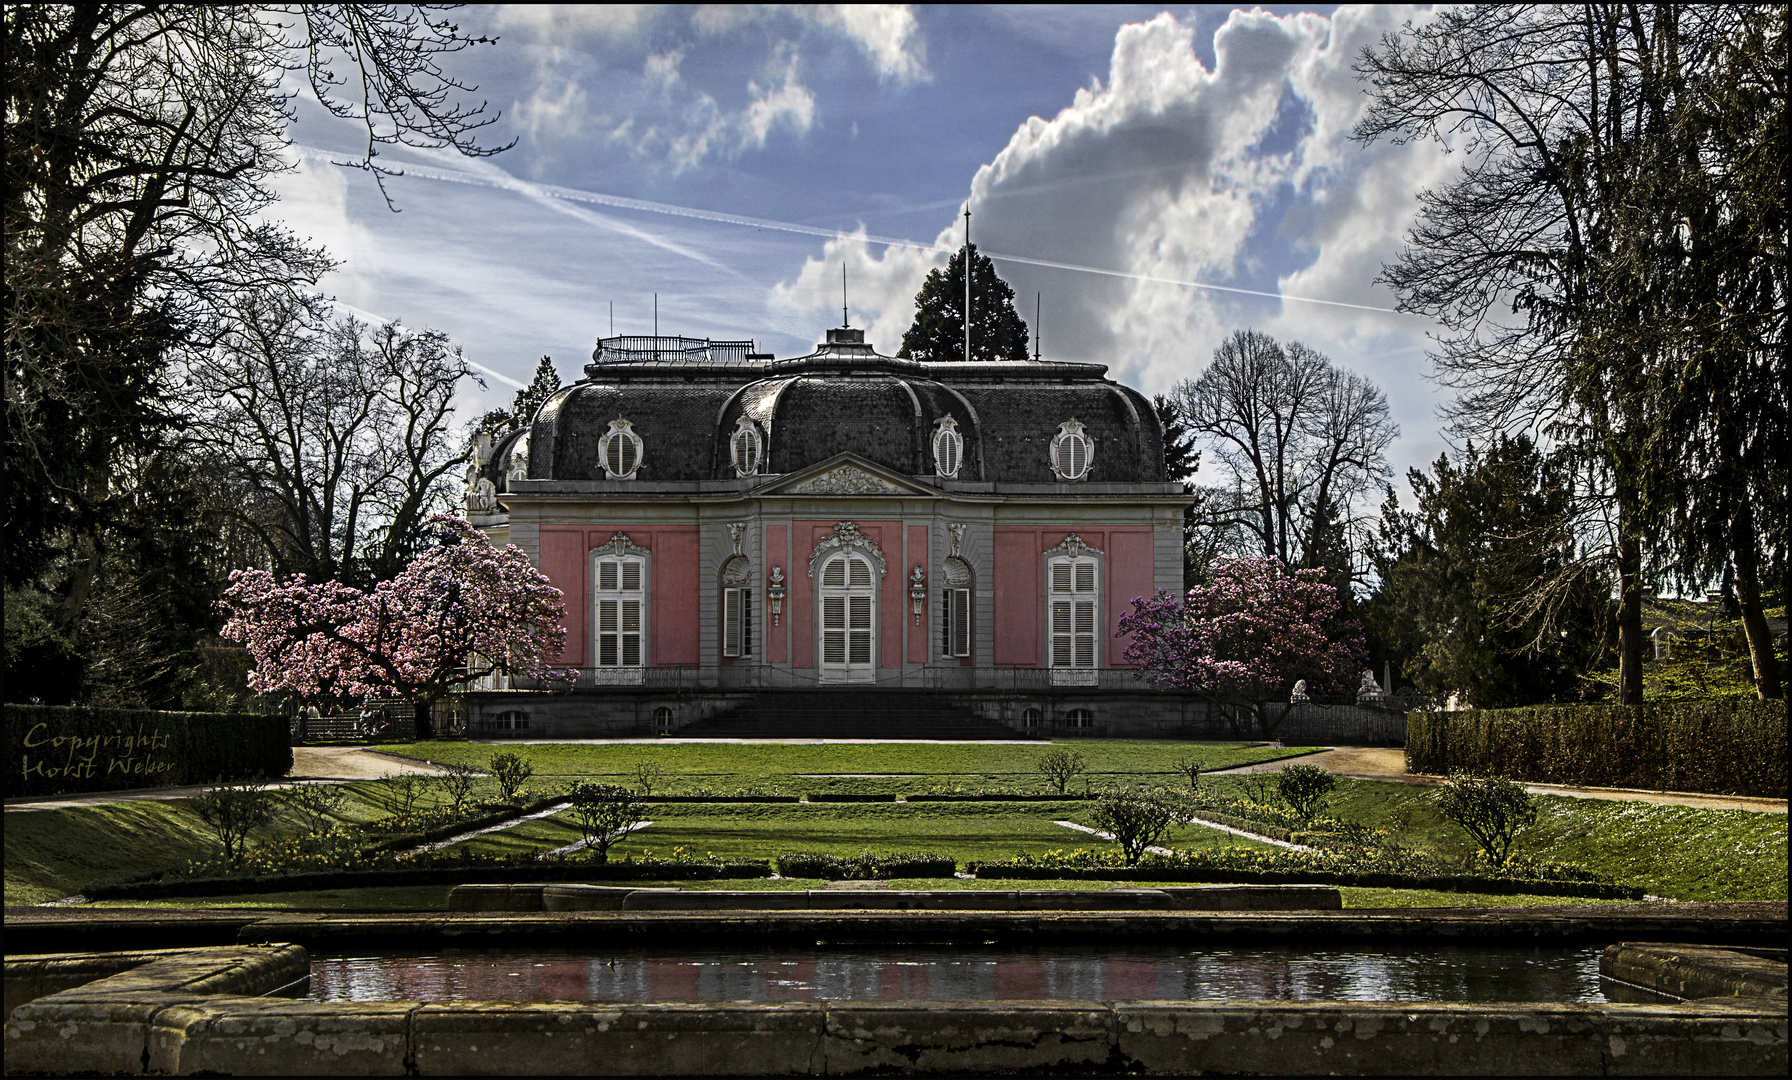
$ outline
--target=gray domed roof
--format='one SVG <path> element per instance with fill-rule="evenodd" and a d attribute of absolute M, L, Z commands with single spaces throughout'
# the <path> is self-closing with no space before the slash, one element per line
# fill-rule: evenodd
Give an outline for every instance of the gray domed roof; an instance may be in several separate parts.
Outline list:
<path fill-rule="evenodd" d="M 1090 483 L 1157 483 L 1163 479 L 1162 433 L 1150 402 L 1137 392 L 1107 379 L 1103 365 L 1047 362 L 929 363 L 882 356 L 864 343 L 862 330 L 836 328 L 812 355 L 772 362 L 657 361 L 594 363 L 586 368 L 587 379 L 561 390 L 542 405 L 524 446 L 519 432 L 496 445 L 485 473 L 502 491 L 514 457 L 526 455 L 529 479 L 603 480 L 598 448 L 613 420 L 626 419 L 644 443 L 638 480 L 648 482 L 734 479 L 728 443 L 744 415 L 761 434 L 767 454 L 761 473 L 790 474 L 848 451 L 901 473 L 928 478 L 935 470 L 931 443 L 941 420 L 950 416 L 965 441 L 960 480 L 1014 483 L 1054 483 L 1049 449 L 1062 424 L 1076 419 L 1095 444 Z"/>

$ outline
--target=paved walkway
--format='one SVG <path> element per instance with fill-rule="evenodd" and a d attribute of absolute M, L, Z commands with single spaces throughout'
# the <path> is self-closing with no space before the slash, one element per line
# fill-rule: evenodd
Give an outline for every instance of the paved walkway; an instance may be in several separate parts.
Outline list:
<path fill-rule="evenodd" d="M 1411 774 L 1406 771 L 1404 750 L 1400 748 L 1370 747 L 1335 747 L 1320 753 L 1216 771 L 1229 774 L 1278 772 L 1290 764 L 1300 763 L 1316 765 L 1338 775 L 1367 780 L 1402 783 L 1417 786 L 1441 786 L 1443 777 Z M 1775 799 L 1546 784 L 1524 784 L 1530 793 L 1616 801 L 1634 801 L 1662 805 L 1680 805 L 1716 809 L 1735 809 L 1784 814 L 1788 811 L 1788 800 Z"/>

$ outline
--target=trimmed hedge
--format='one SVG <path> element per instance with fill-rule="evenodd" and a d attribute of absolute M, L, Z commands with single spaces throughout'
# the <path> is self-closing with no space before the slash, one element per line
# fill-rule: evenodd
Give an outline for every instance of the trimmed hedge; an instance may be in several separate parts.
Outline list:
<path fill-rule="evenodd" d="M 437 842 L 465 833 L 510 821 L 557 805 L 570 806 L 570 802 L 564 794 L 539 799 L 523 804 L 510 806 L 480 814 L 468 816 L 424 830 L 391 834 L 363 847 L 364 851 L 373 852 L 404 849 Z"/>
<path fill-rule="evenodd" d="M 897 799 L 895 793 L 829 793 L 810 793 L 807 797 L 810 803 L 894 803 Z"/>
<path fill-rule="evenodd" d="M 976 865 L 969 868 L 978 879 L 1051 880 L 1080 880 L 1246 884 L 1319 884 L 1482 893 L 1505 895 L 1520 894 L 1641 901 L 1645 893 L 1638 887 L 1611 884 L 1525 879 L 1497 879 L 1466 875 L 1413 875 L 1389 873 L 1277 872 L 1164 867 L 1108 867 L 1094 868 Z"/>
<path fill-rule="evenodd" d="M 315 890 L 473 883 L 589 882 L 593 881 L 746 879 L 770 877 L 771 869 L 767 860 L 746 860 L 724 863 L 704 863 L 638 860 L 633 862 L 589 863 L 533 863 L 491 866 L 442 866 L 412 869 L 313 872 L 242 877 L 178 878 L 97 883 L 81 890 L 89 900 L 143 900 L 173 897 L 230 895 Z"/>
<path fill-rule="evenodd" d="M 4 705 L 7 797 L 45 795 L 173 786 L 286 775 L 293 763 L 287 719 L 281 716 L 9 704 Z"/>
<path fill-rule="evenodd" d="M 1409 772 L 1444 775 L 1455 769 L 1532 782 L 1783 798 L 1787 796 L 1787 710 L 1783 701 L 1648 702 L 1637 706 L 1597 705 L 1541 706 L 1511 709 L 1408 713 L 1406 756 Z"/>

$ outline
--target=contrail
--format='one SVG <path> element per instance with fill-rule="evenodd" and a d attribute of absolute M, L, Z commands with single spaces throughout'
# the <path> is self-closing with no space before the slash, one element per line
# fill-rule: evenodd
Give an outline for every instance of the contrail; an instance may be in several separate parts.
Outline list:
<path fill-rule="evenodd" d="M 956 246 L 803 225 L 674 205 L 520 180 L 507 174 L 488 176 L 407 163 L 402 173 L 439 181 L 514 191 L 527 196 L 552 198 L 764 230 L 922 250 L 948 252 L 956 250 Z M 1233 287 L 981 250 L 982 255 L 995 260 L 1147 282 L 1380 313 L 1401 314 L 1396 309 Z M 294 145 L 301 158 L 333 163 L 338 156 L 316 148 Z"/>

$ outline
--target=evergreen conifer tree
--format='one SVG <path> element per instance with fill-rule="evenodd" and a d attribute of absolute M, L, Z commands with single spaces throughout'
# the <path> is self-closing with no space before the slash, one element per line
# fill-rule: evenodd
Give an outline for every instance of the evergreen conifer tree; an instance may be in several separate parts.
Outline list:
<path fill-rule="evenodd" d="M 956 361 L 964 359 L 965 250 L 958 251 L 944 270 L 931 270 L 916 298 L 916 318 L 904 337 L 897 357 L 927 361 Z M 997 275 L 991 259 L 978 254 L 975 244 L 969 246 L 971 258 L 971 361 L 1025 361 L 1028 357 L 1029 329 L 1013 307 L 1013 289 Z"/>

